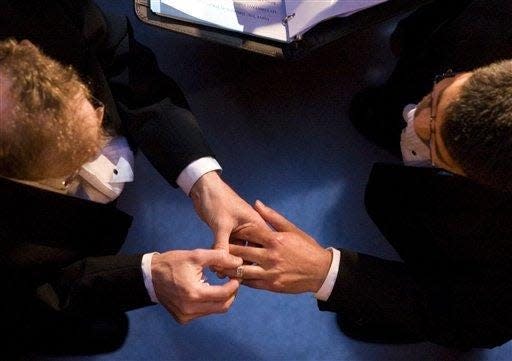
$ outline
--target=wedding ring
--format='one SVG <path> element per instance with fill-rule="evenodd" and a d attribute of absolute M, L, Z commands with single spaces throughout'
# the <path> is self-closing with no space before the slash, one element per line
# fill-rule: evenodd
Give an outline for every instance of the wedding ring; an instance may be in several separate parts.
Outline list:
<path fill-rule="evenodd" d="M 243 278 L 244 271 L 243 266 L 238 266 L 236 270 L 236 277 L 241 279 L 242 278 Z"/>

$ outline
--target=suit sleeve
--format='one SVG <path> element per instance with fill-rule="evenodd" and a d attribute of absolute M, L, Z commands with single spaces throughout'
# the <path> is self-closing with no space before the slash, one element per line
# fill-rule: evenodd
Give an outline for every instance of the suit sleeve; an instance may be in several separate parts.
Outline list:
<path fill-rule="evenodd" d="M 426 340 L 447 346 L 462 349 L 477 347 L 494 347 L 502 344 L 511 339 L 509 313 L 512 297 L 509 291 L 509 278 L 489 266 L 489 272 L 474 266 L 468 268 L 457 265 L 448 269 L 433 263 L 431 278 L 418 277 L 402 262 L 390 261 L 367 255 L 342 249 L 338 277 L 330 297 L 326 302 L 318 301 L 319 310 L 338 312 L 338 322 L 344 333 L 355 338 L 373 342 L 418 342 Z M 436 268 L 443 269 L 440 273 L 436 272 Z"/>
<path fill-rule="evenodd" d="M 118 102 L 118 108 L 127 133 L 130 138 L 142 151 L 151 163 L 157 170 L 172 186 L 177 187 L 176 180 L 183 169 L 195 160 L 214 155 L 207 144 L 194 116 L 189 110 L 175 105 L 168 97 L 147 107 L 131 110 Z"/>
<path fill-rule="evenodd" d="M 141 267 L 142 254 L 138 255 L 122 255 L 85 258 L 63 269 L 54 281 L 39 288 L 38 292 L 40 297 L 54 308 L 67 312 L 77 313 L 96 314 L 127 311 L 153 304 L 150 299 L 145 287 Z"/>
<path fill-rule="evenodd" d="M 340 312 L 340 324 L 346 333 L 353 336 L 364 335 L 368 337 L 377 339 L 386 334 L 391 337 L 390 332 L 394 331 L 394 336 L 401 339 L 420 340 L 425 338 L 425 319 L 427 314 L 423 291 L 413 279 L 402 262 L 390 261 L 363 254 L 341 249 L 340 266 L 337 279 L 331 295 L 327 301 L 318 301 L 319 310 Z"/>
<path fill-rule="evenodd" d="M 195 117 L 190 110 L 188 103 L 179 85 L 159 68 L 156 58 L 151 50 L 134 39 L 132 27 L 128 22 L 117 21 L 111 16 L 106 16 L 106 21 L 110 37 L 114 34 L 125 34 L 124 38 L 105 42 L 117 44 L 111 50 L 113 54 L 108 62 L 110 66 L 103 65 L 112 95 L 117 107 L 121 124 L 120 130 L 127 136 L 132 145 L 140 149 L 156 169 L 172 186 L 177 187 L 176 180 L 183 169 L 196 160 L 203 157 L 213 157 L 213 153 L 209 147 Z"/>

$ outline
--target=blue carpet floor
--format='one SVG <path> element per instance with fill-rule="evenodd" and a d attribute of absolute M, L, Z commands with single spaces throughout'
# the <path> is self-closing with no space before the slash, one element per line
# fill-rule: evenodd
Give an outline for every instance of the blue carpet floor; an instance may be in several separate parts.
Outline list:
<path fill-rule="evenodd" d="M 347 119 L 348 104 L 353 94 L 366 86 L 384 80 L 392 69 L 395 61 L 388 48 L 388 37 L 397 19 L 356 34 L 320 50 L 305 60 L 290 63 L 240 51 L 144 25 L 135 18 L 132 1 L 102 1 L 98 3 L 106 10 L 128 16 L 134 26 L 138 40 L 154 49 L 162 68 L 181 85 L 204 132 L 224 169 L 224 177 L 249 203 L 259 199 L 283 213 L 324 245 L 340 246 L 391 259 L 397 257 L 368 217 L 363 206 L 363 192 L 372 163 L 376 161 L 393 161 L 392 156 L 369 143 L 354 130 Z M 130 329 L 125 345 L 116 352 L 99 356 L 64 358 L 74 360 L 403 360 L 512 360 L 512 342 L 492 350 L 478 350 L 462 353 L 428 343 L 405 345 L 382 345 L 359 342 L 348 338 L 338 330 L 334 314 L 319 311 L 312 295 L 282 295 L 242 288 L 233 307 L 227 314 L 201 319 L 181 327 L 158 305 L 129 313 Z M 178 190 L 170 188 L 140 153 L 136 161 L 136 181 L 128 187 L 120 199 L 120 207 L 134 216 L 135 220 L 124 248 L 125 253 L 179 249 L 208 248 L 213 240 L 210 232 L 194 213 L 190 200 Z"/>

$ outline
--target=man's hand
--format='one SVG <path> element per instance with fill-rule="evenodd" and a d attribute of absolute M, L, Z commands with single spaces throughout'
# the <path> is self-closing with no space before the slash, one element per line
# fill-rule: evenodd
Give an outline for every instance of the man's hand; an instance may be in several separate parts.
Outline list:
<path fill-rule="evenodd" d="M 229 250 L 229 241 L 231 234 L 247 226 L 257 226 L 269 229 L 264 221 L 252 207 L 235 193 L 220 177 L 216 172 L 209 172 L 201 177 L 194 185 L 191 190 L 190 195 L 193 201 L 196 211 L 200 217 L 213 231 L 215 239 L 213 248 L 220 249 Z"/>
<path fill-rule="evenodd" d="M 225 284 L 212 286 L 204 281 L 203 268 L 210 266 L 225 268 L 236 268 L 242 264 L 242 259 L 231 255 L 222 250 L 194 250 L 192 251 L 171 251 L 161 254 L 155 254 L 152 259 L 151 268 L 153 283 L 156 295 L 159 301 L 173 316 L 179 323 L 184 324 L 196 318 L 214 313 L 223 313 L 227 311 L 233 302 L 240 284 L 239 280 L 231 280 Z"/>
<path fill-rule="evenodd" d="M 257 265 L 243 265 L 243 284 L 252 287 L 277 292 L 290 293 L 317 292 L 322 285 L 328 273 L 332 256 L 330 251 L 323 248 L 311 237 L 302 231 L 277 212 L 258 201 L 254 207 L 262 217 L 279 232 L 274 232 L 258 227 L 248 227 L 239 231 L 234 237 L 244 239 L 263 246 L 263 248 L 230 245 L 230 254 L 241 257 L 246 261 L 251 261 Z M 237 277 L 236 270 L 232 270 L 226 273 L 231 277 Z"/>

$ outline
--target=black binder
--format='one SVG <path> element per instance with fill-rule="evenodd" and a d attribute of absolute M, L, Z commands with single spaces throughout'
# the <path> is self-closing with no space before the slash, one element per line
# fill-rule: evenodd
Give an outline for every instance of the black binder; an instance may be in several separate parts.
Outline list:
<path fill-rule="evenodd" d="M 435 0 L 391 0 L 355 13 L 349 16 L 330 19 L 320 23 L 302 35 L 301 39 L 288 43 L 283 43 L 223 29 L 178 20 L 158 15 L 151 11 L 148 0 L 134 0 L 135 11 L 139 19 L 143 22 L 175 32 L 230 46 L 265 55 L 290 60 L 296 60 L 305 56 L 315 49 L 341 38 L 351 33 L 368 27 L 415 9 L 419 6 L 433 2 Z"/>

